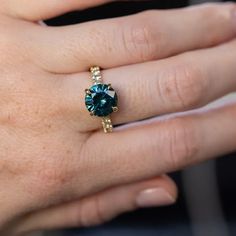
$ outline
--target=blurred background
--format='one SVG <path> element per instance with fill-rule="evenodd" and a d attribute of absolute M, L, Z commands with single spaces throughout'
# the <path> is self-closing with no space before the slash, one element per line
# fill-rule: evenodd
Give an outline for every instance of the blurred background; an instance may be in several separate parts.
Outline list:
<path fill-rule="evenodd" d="M 236 161 L 236 154 L 232 154 L 214 161 L 210 161 L 206 163 L 172 174 L 172 176 L 178 184 L 180 190 L 178 203 L 173 206 L 151 209 L 140 210 L 136 212 L 123 215 L 109 223 L 98 227 L 87 229 L 73 229 L 62 231 L 41 233 L 36 235 L 51 236 L 75 236 L 79 235 L 84 236 L 160 236 L 232 236 L 236 235 L 236 206 L 235 202 L 236 198 L 236 175 L 235 171 Z M 183 7 L 192 4 L 197 4 L 205 2 L 217 2 L 213 1 L 194 0 L 190 1 L 182 0 L 165 0 L 161 1 L 155 0 L 149 1 L 137 1 L 116 2 L 80 12 L 74 12 L 48 21 L 47 24 L 56 26 L 58 25 L 73 24 L 96 19 L 115 17 L 134 13 L 149 9 L 159 9 Z M 236 96 L 232 95 L 218 102 L 223 102 Z"/>

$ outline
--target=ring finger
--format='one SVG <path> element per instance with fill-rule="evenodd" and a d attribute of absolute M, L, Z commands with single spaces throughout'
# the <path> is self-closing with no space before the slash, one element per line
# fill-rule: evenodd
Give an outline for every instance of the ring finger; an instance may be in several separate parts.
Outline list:
<path fill-rule="evenodd" d="M 202 106 L 228 93 L 232 92 L 236 89 L 235 72 L 235 66 L 236 56 L 234 52 L 236 45 L 236 40 L 214 48 L 201 50 L 187 53 L 164 60 L 117 68 L 103 71 L 104 83 L 111 83 L 113 88 L 117 91 L 120 98 L 119 107 L 119 113 L 115 114 L 113 118 L 114 124 L 120 124 L 143 119 L 163 114 L 187 110 Z M 89 87 L 91 84 L 88 73 L 67 75 L 64 79 L 60 80 L 63 84 L 64 93 L 67 98 L 68 104 L 73 104 L 76 115 L 76 120 L 83 120 L 80 125 L 82 131 L 93 130 L 101 127 L 100 119 L 89 116 L 84 104 L 84 89 Z M 83 111 L 78 113 L 78 109 Z"/>

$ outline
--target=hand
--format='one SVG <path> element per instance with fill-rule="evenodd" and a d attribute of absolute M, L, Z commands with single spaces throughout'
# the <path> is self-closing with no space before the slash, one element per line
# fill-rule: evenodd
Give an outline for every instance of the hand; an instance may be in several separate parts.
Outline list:
<path fill-rule="evenodd" d="M 0 124 L 1 136 L 0 149 L 2 156 L 0 160 L 1 176 L 0 180 L 1 218 L 2 234 L 10 235 L 37 229 L 50 229 L 58 227 L 83 226 L 92 225 L 111 218 L 120 213 L 140 206 L 165 204 L 174 202 L 176 195 L 176 188 L 173 182 L 165 176 L 154 178 L 162 173 L 180 168 L 188 164 L 231 151 L 235 149 L 235 132 L 232 125 L 235 112 L 235 105 L 204 113 L 181 114 L 163 120 L 155 119 L 117 128 L 113 134 L 105 135 L 101 130 L 100 120 L 89 117 L 84 105 L 84 89 L 91 85 L 87 71 L 90 65 L 99 65 L 105 69 L 104 78 L 118 91 L 120 99 L 120 111 L 113 118 L 115 124 L 122 124 L 167 113 L 186 110 L 203 105 L 212 100 L 235 89 L 233 80 L 235 55 L 232 51 L 236 44 L 234 41 L 220 46 L 215 45 L 231 40 L 236 32 L 233 4 L 223 5 L 210 5 L 182 10 L 160 11 L 152 11 L 116 19 L 99 21 L 64 27 L 43 27 L 33 22 L 82 7 L 81 1 L 62 2 L 59 6 L 57 1 L 33 1 L 25 3 L 14 0 L 2 1 L 0 21 L 1 83 L 0 89 L 1 103 Z M 152 189 L 158 189 L 166 194 L 158 203 L 151 198 L 157 191 Z M 158 59 L 162 60 L 138 64 L 143 62 Z M 176 54 L 180 55 L 167 59 L 163 59 Z M 219 120 L 225 127 L 218 127 Z M 199 50 L 211 46 L 215 48 Z M 189 24 L 183 25 L 183 19 Z M 221 113 L 222 109 L 228 112 Z"/>

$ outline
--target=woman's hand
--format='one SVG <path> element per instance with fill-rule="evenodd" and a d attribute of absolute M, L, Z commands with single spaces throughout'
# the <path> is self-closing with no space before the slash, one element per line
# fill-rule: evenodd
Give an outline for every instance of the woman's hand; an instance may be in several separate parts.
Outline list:
<path fill-rule="evenodd" d="M 84 104 L 84 89 L 91 85 L 87 69 L 94 64 L 109 70 L 104 70 L 104 80 L 111 83 L 118 92 L 120 100 L 120 111 L 113 118 L 115 124 L 123 124 L 167 113 L 186 110 L 201 106 L 236 89 L 235 74 L 236 42 L 232 41 L 220 46 L 216 46 L 232 39 L 236 35 L 235 4 L 206 5 L 199 7 L 180 10 L 160 11 L 150 11 L 132 16 L 109 20 L 105 20 L 58 28 L 41 26 L 35 22 L 69 11 L 90 6 L 104 1 L 80 1 L 76 0 L 64 1 L 32 0 L 28 2 L 13 0 L 3 0 L 1 4 L 0 29 L 0 60 L 1 72 L 0 95 L 0 130 L 1 134 L 0 155 L 0 223 L 3 235 L 11 235 L 38 229 L 50 229 L 59 227 L 86 226 L 95 224 L 108 220 L 122 212 L 145 206 L 170 204 L 176 200 L 176 186 L 167 176 L 154 177 L 201 160 L 225 153 L 236 149 L 234 124 L 236 109 L 234 104 L 212 111 L 181 114 L 167 119 L 151 120 L 117 128 L 114 133 L 106 135 L 102 132 L 100 120 L 89 116 Z M 163 59 L 177 54 L 181 55 L 167 59 Z"/>

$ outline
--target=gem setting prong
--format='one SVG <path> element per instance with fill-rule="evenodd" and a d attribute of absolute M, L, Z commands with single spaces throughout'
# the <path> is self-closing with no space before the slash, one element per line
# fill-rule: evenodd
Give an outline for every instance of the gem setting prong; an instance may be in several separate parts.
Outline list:
<path fill-rule="evenodd" d="M 116 107 L 112 107 L 114 113 L 115 111 L 115 113 L 118 112 L 118 110 L 119 110 L 117 106 Z"/>
<path fill-rule="evenodd" d="M 90 94 L 91 94 L 90 90 L 89 89 L 85 89 L 85 93 L 89 95 Z"/>

